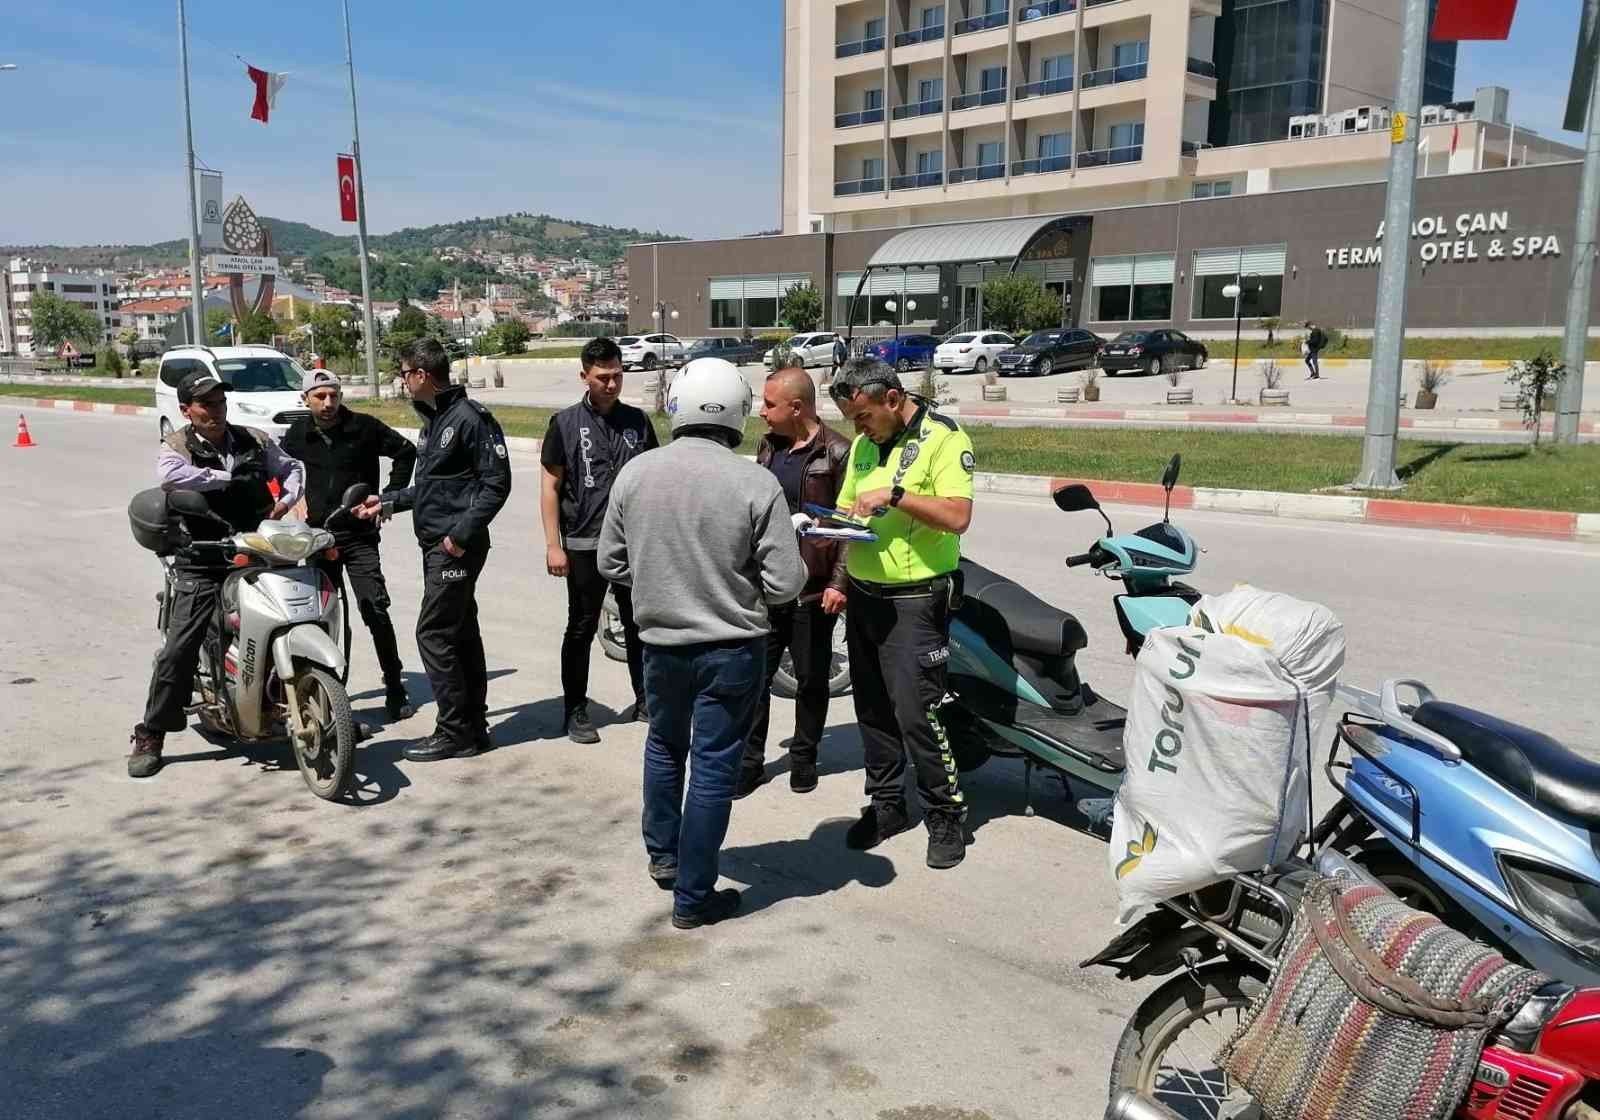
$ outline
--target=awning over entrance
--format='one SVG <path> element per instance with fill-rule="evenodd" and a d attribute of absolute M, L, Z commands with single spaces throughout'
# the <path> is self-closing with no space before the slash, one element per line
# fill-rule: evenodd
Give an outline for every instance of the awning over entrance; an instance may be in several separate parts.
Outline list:
<path fill-rule="evenodd" d="M 1029 217 L 924 227 L 908 230 L 891 238 L 875 251 L 868 262 L 868 268 L 925 266 L 985 261 L 1012 262 L 1035 241 L 1054 228 L 1066 228 L 1071 219 L 1033 216 Z"/>

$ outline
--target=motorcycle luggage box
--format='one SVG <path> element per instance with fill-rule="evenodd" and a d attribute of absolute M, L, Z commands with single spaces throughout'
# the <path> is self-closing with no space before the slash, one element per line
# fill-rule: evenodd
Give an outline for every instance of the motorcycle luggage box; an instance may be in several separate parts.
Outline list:
<path fill-rule="evenodd" d="M 180 546 L 182 532 L 178 519 L 169 512 L 167 493 L 158 487 L 138 492 L 129 503 L 128 512 L 130 527 L 135 540 L 141 547 L 160 556 L 172 555 Z"/>

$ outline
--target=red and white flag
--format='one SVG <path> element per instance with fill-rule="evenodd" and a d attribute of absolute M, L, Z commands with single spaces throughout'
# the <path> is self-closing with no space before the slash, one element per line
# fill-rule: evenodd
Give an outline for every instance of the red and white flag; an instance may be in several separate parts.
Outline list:
<path fill-rule="evenodd" d="M 1439 0 L 1434 14 L 1430 37 L 1436 41 L 1502 41 L 1508 39 L 1518 0 Z"/>
<path fill-rule="evenodd" d="M 355 162 L 353 155 L 339 154 L 337 158 L 337 166 L 341 220 L 347 222 L 355 222 L 358 218 L 355 176 L 356 176 Z"/>
<path fill-rule="evenodd" d="M 1449 151 L 1451 155 L 1455 154 L 1457 150 L 1459 139 L 1459 125 L 1453 125 Z"/>
<path fill-rule="evenodd" d="M 251 114 L 252 119 L 267 123 L 278 94 L 288 77 L 288 73 L 278 73 L 265 71 L 245 63 L 247 74 L 254 86 L 255 91 Z"/>

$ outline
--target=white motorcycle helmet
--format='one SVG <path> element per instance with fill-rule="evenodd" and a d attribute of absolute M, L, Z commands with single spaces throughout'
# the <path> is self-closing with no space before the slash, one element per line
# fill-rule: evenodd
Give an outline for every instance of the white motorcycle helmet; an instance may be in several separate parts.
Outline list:
<path fill-rule="evenodd" d="M 721 429 L 730 436 L 729 447 L 737 446 L 742 438 L 746 422 L 752 411 L 753 394 L 749 384 L 735 366 L 727 360 L 713 357 L 691 360 L 671 381 L 666 402 L 673 436 L 687 429 L 709 427 Z"/>

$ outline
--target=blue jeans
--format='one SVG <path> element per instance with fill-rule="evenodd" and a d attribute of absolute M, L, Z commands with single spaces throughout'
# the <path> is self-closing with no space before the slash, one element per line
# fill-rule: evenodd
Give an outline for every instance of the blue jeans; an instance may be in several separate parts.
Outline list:
<path fill-rule="evenodd" d="M 765 636 L 747 641 L 669 647 L 652 645 L 644 646 L 644 684 L 650 719 L 644 759 L 642 832 L 651 860 L 677 863 L 674 909 L 684 915 L 704 907 L 717 882 L 720 849 L 726 833 L 740 764 L 765 679 Z"/>

